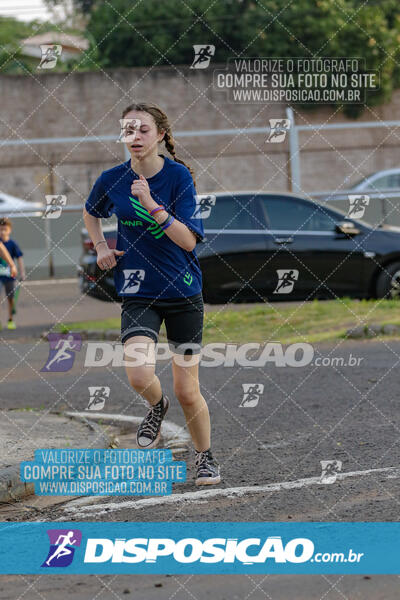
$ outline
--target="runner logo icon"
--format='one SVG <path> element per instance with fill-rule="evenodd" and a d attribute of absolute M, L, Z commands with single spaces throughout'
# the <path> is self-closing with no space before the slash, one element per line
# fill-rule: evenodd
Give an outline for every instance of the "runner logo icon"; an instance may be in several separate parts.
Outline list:
<path fill-rule="evenodd" d="M 256 407 L 258 404 L 260 396 L 264 390 L 264 384 L 257 384 L 259 383 L 254 384 L 244 383 L 242 386 L 244 394 L 241 402 L 239 407 Z"/>
<path fill-rule="evenodd" d="M 135 140 L 136 136 L 136 132 L 140 129 L 141 125 L 141 120 L 137 119 L 129 118 L 120 119 L 120 125 L 121 129 L 119 137 L 116 142 L 127 143 L 131 143 Z"/>
<path fill-rule="evenodd" d="M 46 207 L 42 214 L 42 218 L 47 218 L 56 219 L 60 217 L 62 212 L 63 207 L 66 205 L 67 199 L 65 195 L 46 195 Z"/>
<path fill-rule="evenodd" d="M 268 137 L 266 141 L 268 143 L 279 143 L 285 141 L 286 135 L 290 128 L 290 119 L 269 119 L 270 127 L 270 132 Z"/>
<path fill-rule="evenodd" d="M 57 59 L 61 56 L 62 50 L 62 46 L 55 44 L 47 45 L 49 44 L 40 45 L 41 53 L 41 60 L 37 68 L 40 69 L 51 69 L 55 67 L 57 63 Z"/>
<path fill-rule="evenodd" d="M 50 344 L 48 360 L 40 372 L 65 372 L 72 368 L 75 358 L 75 352 L 81 349 L 82 342 L 80 334 L 64 334 L 50 333 L 48 336 L 49 346 Z"/>
<path fill-rule="evenodd" d="M 204 69 L 209 66 L 211 57 L 215 54 L 215 45 L 206 44 L 206 45 L 197 44 L 193 46 L 195 56 L 193 62 L 190 67 L 196 69 Z"/>
<path fill-rule="evenodd" d="M 110 387 L 106 386 L 89 386 L 88 388 L 90 396 L 89 402 L 86 410 L 98 411 L 103 409 L 105 404 L 106 399 L 108 399 L 110 395 Z"/>
<path fill-rule="evenodd" d="M 335 482 L 337 478 L 338 473 L 342 470 L 342 461 L 338 460 L 320 460 L 322 471 L 320 482 L 324 484 L 331 484 Z"/>
<path fill-rule="evenodd" d="M 366 208 L 369 205 L 370 199 L 368 195 L 349 195 L 348 197 L 350 206 L 347 215 L 348 217 L 352 217 L 357 219 L 361 219 L 364 216 Z"/>
<path fill-rule="evenodd" d="M 143 269 L 124 269 L 123 272 L 125 280 L 123 287 L 121 292 L 128 293 L 136 293 L 139 289 L 142 280 L 144 280 L 145 272 Z"/>
<path fill-rule="evenodd" d="M 216 195 L 196 195 L 195 198 L 196 203 L 196 207 L 192 215 L 192 218 L 198 218 L 205 219 L 209 217 L 211 212 L 211 207 L 215 206 L 216 200 Z"/>
<path fill-rule="evenodd" d="M 292 292 L 294 285 L 295 281 L 298 281 L 299 271 L 294 269 L 278 269 L 277 272 L 278 278 L 279 278 L 277 286 L 273 293 L 287 294 Z"/>
<path fill-rule="evenodd" d="M 50 546 L 48 554 L 44 562 L 41 566 L 44 567 L 67 567 L 72 563 L 76 547 L 80 546 L 82 538 L 82 534 L 80 530 L 58 529 L 47 530 L 50 543 Z"/>

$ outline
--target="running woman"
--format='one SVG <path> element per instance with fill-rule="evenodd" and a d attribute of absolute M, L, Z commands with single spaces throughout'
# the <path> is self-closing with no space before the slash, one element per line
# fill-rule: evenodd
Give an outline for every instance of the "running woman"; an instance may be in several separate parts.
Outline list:
<path fill-rule="evenodd" d="M 203 220 L 193 216 L 196 210 L 195 187 L 192 169 L 176 157 L 173 137 L 167 115 L 155 104 L 133 103 L 123 111 L 122 120 L 132 119 L 132 134 L 126 144 L 131 156 L 128 161 L 103 172 L 95 183 L 84 208 L 84 221 L 97 253 L 97 264 L 102 271 L 114 268 L 114 277 L 117 293 L 122 297 L 121 316 L 121 337 L 126 357 L 138 356 L 139 348 L 147 348 L 140 365 L 125 366 L 130 386 L 149 402 L 150 410 L 137 430 L 137 443 L 140 448 L 154 448 L 159 441 L 161 424 L 169 406 L 169 400 L 163 393 L 160 381 L 155 372 L 155 349 L 161 324 L 165 320 L 169 347 L 173 354 L 172 368 L 175 394 L 182 408 L 195 450 L 196 485 L 218 484 L 221 480 L 219 465 L 212 454 L 210 446 L 210 418 L 208 408 L 199 386 L 199 370 L 204 310 L 202 292 L 202 275 L 195 249 L 196 243 L 204 238 Z M 109 218 L 114 212 L 118 220 L 117 250 L 109 248 L 102 231 L 101 218 Z M 158 145 L 162 141 L 173 159 L 158 153 Z"/>

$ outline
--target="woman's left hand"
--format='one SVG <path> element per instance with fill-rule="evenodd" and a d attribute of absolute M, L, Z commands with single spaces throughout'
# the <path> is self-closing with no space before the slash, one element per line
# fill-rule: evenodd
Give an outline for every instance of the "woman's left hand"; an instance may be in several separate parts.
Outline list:
<path fill-rule="evenodd" d="M 140 178 L 133 181 L 131 188 L 132 195 L 137 196 L 141 204 L 147 209 L 153 201 L 150 192 L 149 186 L 147 181 L 145 177 L 140 173 Z"/>

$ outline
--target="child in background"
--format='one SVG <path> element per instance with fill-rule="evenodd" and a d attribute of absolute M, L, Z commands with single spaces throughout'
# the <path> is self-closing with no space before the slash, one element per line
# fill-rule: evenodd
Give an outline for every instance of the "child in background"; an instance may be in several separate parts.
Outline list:
<path fill-rule="evenodd" d="M 21 281 L 25 279 L 25 271 L 23 259 L 23 253 L 15 241 L 10 238 L 12 227 L 10 219 L 1 216 L 0 221 L 0 242 L 3 250 L 0 254 L 0 292 L 3 286 L 4 286 L 8 302 L 8 309 L 9 315 L 7 329 L 15 329 L 16 327 L 13 317 L 14 311 L 14 296 L 17 284 L 16 278 L 17 272 L 13 259 L 17 259 L 19 274 Z M 6 255 L 4 252 L 4 247 L 6 250 Z"/>

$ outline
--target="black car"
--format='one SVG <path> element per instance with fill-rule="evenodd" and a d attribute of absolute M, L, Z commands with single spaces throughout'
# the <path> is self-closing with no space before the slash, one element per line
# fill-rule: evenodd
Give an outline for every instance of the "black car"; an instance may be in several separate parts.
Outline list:
<path fill-rule="evenodd" d="M 203 274 L 203 294 L 205 302 L 212 303 L 275 300 L 323 299 L 347 296 L 359 298 L 378 297 L 397 297 L 400 292 L 400 228 L 387 226 L 375 228 L 363 221 L 349 218 L 343 213 L 308 199 L 287 193 L 234 192 L 209 195 L 215 203 L 205 203 L 210 207 L 204 213 L 205 240 L 197 244 L 196 249 Z M 85 229 L 82 233 L 83 252 L 79 274 L 82 290 L 104 300 L 118 300 L 114 286 L 112 272 L 102 272 L 96 265 L 96 254 Z M 104 234 L 111 248 L 116 246 L 116 227 L 104 227 Z"/>

